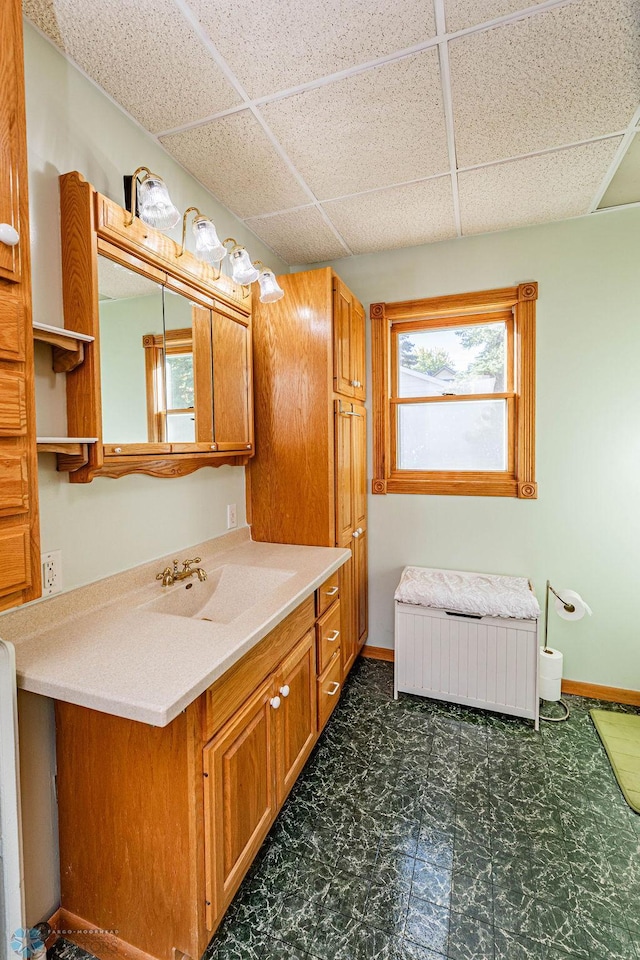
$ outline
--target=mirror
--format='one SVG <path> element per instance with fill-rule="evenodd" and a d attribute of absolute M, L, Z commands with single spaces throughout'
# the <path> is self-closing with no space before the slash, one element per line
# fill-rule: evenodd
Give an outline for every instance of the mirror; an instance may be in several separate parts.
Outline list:
<path fill-rule="evenodd" d="M 104 443 L 145 443 L 149 441 L 149 427 L 145 351 L 142 347 L 143 337 L 156 337 L 162 347 L 164 334 L 163 315 L 163 286 L 106 257 L 98 255 L 98 280 L 100 335 L 100 358 L 102 393 L 102 417 L 103 439 Z"/>
<path fill-rule="evenodd" d="M 211 350 L 211 311 L 170 288 L 155 282 L 100 254 L 98 261 L 103 435 L 105 443 L 129 444 L 156 443 L 189 444 L 213 442 Z"/>

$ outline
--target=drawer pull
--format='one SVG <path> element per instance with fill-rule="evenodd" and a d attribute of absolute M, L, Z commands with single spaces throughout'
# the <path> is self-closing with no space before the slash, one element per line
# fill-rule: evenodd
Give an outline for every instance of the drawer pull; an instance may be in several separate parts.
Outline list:
<path fill-rule="evenodd" d="M 273 709 L 277 709 L 280 707 L 281 701 L 280 696 L 276 696 L 270 699 L 270 704 Z"/>
<path fill-rule="evenodd" d="M 328 596 L 333 596 L 337 594 L 339 589 L 339 587 L 338 586 L 334 586 L 324 592 Z"/>
<path fill-rule="evenodd" d="M 290 692 L 290 688 L 289 685 L 285 685 L 280 688 L 280 693 L 284 698 L 288 697 Z"/>
<path fill-rule="evenodd" d="M 12 247 L 18 244 L 19 240 L 19 234 L 12 225 L 5 223 L 0 223 L 0 242 L 8 246 Z"/>
<path fill-rule="evenodd" d="M 340 683 L 338 681 L 334 681 L 332 682 L 333 690 L 328 690 L 326 691 L 328 696 L 335 696 L 337 693 L 340 687 Z"/>
<path fill-rule="evenodd" d="M 327 635 L 325 639 L 329 642 L 331 642 L 331 643 L 336 641 L 340 635 L 340 631 L 338 630 L 334 630 L 332 635 Z"/>

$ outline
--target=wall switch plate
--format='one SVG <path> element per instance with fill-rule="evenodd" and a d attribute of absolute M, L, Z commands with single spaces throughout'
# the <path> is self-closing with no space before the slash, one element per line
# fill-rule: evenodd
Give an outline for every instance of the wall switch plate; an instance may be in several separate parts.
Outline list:
<path fill-rule="evenodd" d="M 42 595 L 47 596 L 58 593 L 62 591 L 62 566 L 61 551 L 57 550 L 41 555 L 42 573 Z"/>
<path fill-rule="evenodd" d="M 227 507 L 227 529 L 231 529 L 237 527 L 237 513 L 236 504 L 229 504 Z"/>

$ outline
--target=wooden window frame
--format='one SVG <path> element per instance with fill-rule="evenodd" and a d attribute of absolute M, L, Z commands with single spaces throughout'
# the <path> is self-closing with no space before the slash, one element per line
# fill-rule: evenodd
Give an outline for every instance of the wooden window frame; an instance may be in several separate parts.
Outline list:
<path fill-rule="evenodd" d="M 373 494 L 404 493 L 441 495 L 498 496 L 534 499 L 538 496 L 535 475 L 535 339 L 537 283 L 528 282 L 512 287 L 410 301 L 371 304 L 370 311 L 372 334 L 373 431 Z M 503 398 L 511 405 L 508 421 L 514 425 L 509 431 L 508 466 L 507 471 L 413 471 L 396 469 L 396 409 L 403 399 L 397 397 L 397 369 L 395 345 L 397 334 L 438 322 L 439 327 L 491 321 L 492 318 L 508 321 L 507 334 L 512 346 L 508 351 L 507 390 L 490 398 Z"/>

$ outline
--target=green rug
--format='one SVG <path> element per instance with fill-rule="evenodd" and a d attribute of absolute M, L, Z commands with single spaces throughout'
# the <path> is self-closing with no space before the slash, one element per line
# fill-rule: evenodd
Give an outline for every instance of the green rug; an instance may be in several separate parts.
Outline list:
<path fill-rule="evenodd" d="M 640 814 L 640 715 L 629 714 L 597 709 L 591 709 L 590 714 L 607 753 L 618 783 L 629 806 Z"/>

